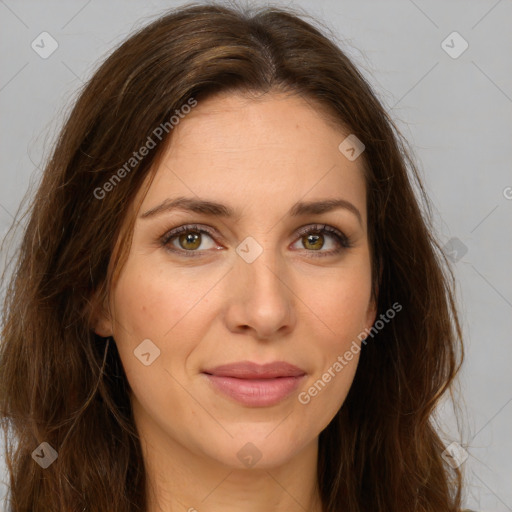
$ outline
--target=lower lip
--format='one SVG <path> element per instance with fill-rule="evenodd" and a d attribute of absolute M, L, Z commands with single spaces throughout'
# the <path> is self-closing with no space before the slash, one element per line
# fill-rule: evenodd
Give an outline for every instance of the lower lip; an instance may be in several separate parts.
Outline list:
<path fill-rule="evenodd" d="M 263 379 L 242 379 L 238 378 L 205 374 L 208 379 L 216 388 L 226 395 L 245 405 L 259 407 L 275 405 L 291 394 L 298 386 L 301 380 L 305 375 L 294 377 L 283 377 Z"/>

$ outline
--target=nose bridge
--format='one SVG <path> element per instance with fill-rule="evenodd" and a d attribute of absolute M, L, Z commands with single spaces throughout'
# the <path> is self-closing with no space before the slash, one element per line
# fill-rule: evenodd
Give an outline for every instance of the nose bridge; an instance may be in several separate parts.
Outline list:
<path fill-rule="evenodd" d="M 251 236 L 246 237 L 237 248 L 236 275 L 247 285 L 247 289 L 258 294 L 266 294 L 271 295 L 283 293 L 282 287 L 284 286 L 282 279 L 285 275 L 285 269 L 280 259 L 278 249 L 274 246 L 274 242 L 271 235 L 261 236 L 257 239 Z"/>
<path fill-rule="evenodd" d="M 272 236 L 261 236 L 257 241 L 255 237 L 248 237 L 241 242 L 237 248 L 237 256 L 233 276 L 234 282 L 231 308 L 238 313 L 231 319 L 238 325 L 250 326 L 261 335 L 266 337 L 290 322 L 291 302 L 291 292 L 285 281 L 287 275 L 285 264 L 281 258 Z"/>

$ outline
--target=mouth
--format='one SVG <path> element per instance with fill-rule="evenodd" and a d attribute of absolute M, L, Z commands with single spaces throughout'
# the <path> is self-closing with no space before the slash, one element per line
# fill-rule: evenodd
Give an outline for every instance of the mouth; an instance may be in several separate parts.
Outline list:
<path fill-rule="evenodd" d="M 295 390 L 306 375 L 305 371 L 284 361 L 279 361 L 262 365 L 248 361 L 218 366 L 202 372 L 215 390 L 246 406 L 259 407 L 266 407 L 278 404 L 287 397 Z"/>

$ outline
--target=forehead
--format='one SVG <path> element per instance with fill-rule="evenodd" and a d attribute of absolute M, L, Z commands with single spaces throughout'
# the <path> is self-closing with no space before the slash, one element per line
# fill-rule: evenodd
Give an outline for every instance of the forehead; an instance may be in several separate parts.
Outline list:
<path fill-rule="evenodd" d="M 275 93 L 253 97 L 230 93 L 224 93 L 200 102 L 174 126 L 170 142 L 155 171 L 155 176 L 141 207 L 146 208 L 172 196 L 197 196 L 228 203 L 236 208 L 264 203 L 276 209 L 286 209 L 296 201 L 344 197 L 357 205 L 364 217 L 366 208 L 363 158 L 349 161 L 337 147 L 350 133 L 327 120 L 321 108 L 313 101 L 300 96 Z"/>

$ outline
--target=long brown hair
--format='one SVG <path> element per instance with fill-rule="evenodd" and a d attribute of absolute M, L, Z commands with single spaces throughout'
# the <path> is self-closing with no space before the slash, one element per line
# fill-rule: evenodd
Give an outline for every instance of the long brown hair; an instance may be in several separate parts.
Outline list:
<path fill-rule="evenodd" d="M 325 117 L 363 142 L 371 254 L 373 287 L 378 306 L 377 318 L 397 302 L 404 310 L 362 348 L 358 369 L 346 401 L 319 438 L 318 480 L 324 511 L 379 512 L 455 512 L 461 507 L 461 472 L 446 465 L 441 455 L 445 448 L 432 420 L 438 400 L 450 389 L 463 357 L 462 338 L 455 304 L 453 274 L 433 234 L 430 206 L 410 149 L 363 76 L 334 42 L 307 20 L 307 14 L 275 7 L 249 9 L 193 3 L 171 11 L 134 34 L 110 55 L 85 85 L 58 138 L 30 208 L 4 302 L 0 370 L 1 417 L 6 437 L 6 457 L 10 478 L 10 505 L 13 512 L 66 511 L 145 511 L 146 498 L 144 465 L 127 392 L 128 384 L 114 342 L 98 337 L 91 328 L 94 297 L 108 304 L 108 293 L 129 251 L 133 217 L 127 214 L 136 194 L 172 137 L 170 128 L 147 155 L 126 167 L 126 163 L 170 117 L 193 97 L 198 103 L 218 91 L 266 92 L 278 90 L 296 93 L 320 106 Z M 44 441 L 57 451 L 58 458 L 45 470 L 33 461 L 32 453 Z M 111 179 L 125 165 L 122 180 Z"/>

